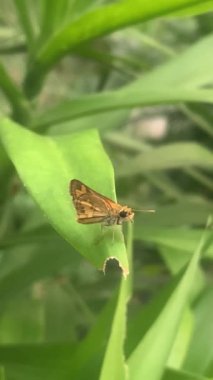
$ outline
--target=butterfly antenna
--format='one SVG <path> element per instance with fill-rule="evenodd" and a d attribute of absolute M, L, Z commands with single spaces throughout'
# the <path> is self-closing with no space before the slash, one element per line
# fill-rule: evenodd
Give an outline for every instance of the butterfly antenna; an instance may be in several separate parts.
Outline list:
<path fill-rule="evenodd" d="M 142 209 L 133 209 L 133 211 L 136 211 L 148 213 L 155 213 L 156 211 L 157 210 L 151 209 L 146 209 L 148 210 Z"/>

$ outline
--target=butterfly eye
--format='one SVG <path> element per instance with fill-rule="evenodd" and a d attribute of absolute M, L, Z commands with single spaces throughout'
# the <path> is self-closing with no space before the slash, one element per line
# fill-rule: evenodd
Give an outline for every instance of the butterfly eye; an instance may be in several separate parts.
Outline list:
<path fill-rule="evenodd" d="M 127 211 L 122 210 L 122 211 L 119 212 L 119 216 L 123 218 L 127 217 L 128 214 Z"/>

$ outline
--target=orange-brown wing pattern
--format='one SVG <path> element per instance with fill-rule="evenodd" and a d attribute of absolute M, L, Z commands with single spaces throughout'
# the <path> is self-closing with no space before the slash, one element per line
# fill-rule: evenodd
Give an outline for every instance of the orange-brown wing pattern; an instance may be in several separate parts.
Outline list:
<path fill-rule="evenodd" d="M 93 190 L 86 185 L 80 181 L 75 179 L 70 181 L 70 192 L 72 196 L 73 202 L 76 209 L 78 218 L 78 222 L 86 224 L 91 223 L 96 223 L 103 222 L 111 218 L 114 219 L 117 214 L 118 205 L 115 202 Z"/>

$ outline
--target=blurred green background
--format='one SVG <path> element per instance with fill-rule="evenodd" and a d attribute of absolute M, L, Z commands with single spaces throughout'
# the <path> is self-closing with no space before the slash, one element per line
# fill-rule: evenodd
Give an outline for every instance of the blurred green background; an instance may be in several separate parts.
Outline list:
<path fill-rule="evenodd" d="M 213 304 L 212 271 L 213 248 L 211 222 L 213 181 L 212 177 L 213 159 L 212 151 L 213 121 L 213 1 L 182 0 L 150 2 L 139 0 L 135 1 L 55 0 L 0 0 L 0 276 L 0 380 L 36 379 L 95 379 L 201 380 L 213 378 L 213 337 L 212 316 Z M 81 226 L 77 224 L 67 187 L 71 178 L 77 178 L 107 196 L 114 198 L 116 193 L 118 202 L 137 209 L 155 208 L 156 214 L 136 213 L 134 226 L 123 228 L 127 250 L 127 254 L 120 229 L 116 230 L 115 245 L 112 240 L 110 229 L 101 236 L 100 226 Z M 128 266 L 131 272 L 127 280 L 122 280 L 122 273 L 128 272 Z M 101 269 L 109 257 L 116 258 L 107 261 L 104 275 Z M 199 254 L 203 260 L 198 264 Z M 101 243 L 95 243 L 100 237 Z"/>

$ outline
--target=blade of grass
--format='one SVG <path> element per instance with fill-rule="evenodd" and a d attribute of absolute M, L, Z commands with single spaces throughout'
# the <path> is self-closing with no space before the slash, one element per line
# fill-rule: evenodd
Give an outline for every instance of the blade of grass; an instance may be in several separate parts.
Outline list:
<path fill-rule="evenodd" d="M 183 370 L 177 370 L 169 368 L 167 368 L 162 378 L 162 380 L 210 380 L 209 378 L 197 375 L 198 374 L 188 372 Z"/>
<path fill-rule="evenodd" d="M 147 332 L 144 337 L 137 346 L 128 359 L 129 371 L 131 379 L 135 380 L 144 378 L 151 380 L 157 380 L 161 378 L 167 360 L 176 335 L 176 332 L 180 322 L 183 313 L 188 303 L 191 289 L 193 284 L 200 257 L 207 243 L 207 239 L 204 233 L 199 244 L 187 268 L 183 274 L 179 283 L 174 292 L 173 292 L 166 305 L 153 325 Z"/>
<path fill-rule="evenodd" d="M 112 323 L 110 336 L 108 341 L 106 350 L 103 362 L 100 376 L 100 380 L 106 380 L 111 379 L 122 380 L 127 379 L 127 374 L 125 366 L 124 353 L 124 341 L 126 333 L 126 325 L 127 303 L 129 299 L 131 292 L 131 280 L 132 282 L 131 275 L 126 279 L 122 279 L 119 294 L 118 300 L 115 311 L 114 316 Z M 132 263 L 132 227 L 130 224 L 128 227 L 128 252 L 129 262 Z"/>
<path fill-rule="evenodd" d="M 32 22 L 30 17 L 30 13 L 29 2 L 26 0 L 13 0 L 15 5 L 18 16 L 20 23 L 21 26 L 27 41 L 29 51 L 32 51 L 33 49 L 35 37 L 35 31 L 34 31 Z"/>
<path fill-rule="evenodd" d="M 205 289 L 198 299 L 196 301 L 194 306 L 195 318 L 195 327 L 194 332 L 189 349 L 186 356 L 183 366 L 184 370 L 190 371 L 200 375 L 207 376 L 211 376 L 211 372 L 208 371 L 211 367 L 213 358 L 213 349 L 212 345 L 213 335 L 212 316 L 210 311 L 212 310 L 213 306 L 213 291 L 212 287 L 210 287 Z"/>
<path fill-rule="evenodd" d="M 212 138 L 213 134 L 213 131 L 212 124 L 209 122 L 203 117 L 192 108 L 191 110 L 190 106 L 182 105 L 181 104 L 180 108 L 186 116 L 191 119 L 196 126 L 198 127 L 207 134 L 211 136 Z"/>
<path fill-rule="evenodd" d="M 204 174 L 199 170 L 194 168 L 189 168 L 185 169 L 185 172 L 194 179 L 196 180 L 205 187 L 210 190 L 212 190 L 213 186 L 213 182 L 210 177 Z"/>
<path fill-rule="evenodd" d="M 206 219 L 209 214 L 213 213 L 213 203 L 204 200 L 197 197 L 193 198 L 191 197 L 183 196 L 183 198 L 173 204 L 169 204 L 164 206 L 158 206 L 154 215 L 152 214 L 148 214 L 144 215 L 140 214 L 136 214 L 136 228 L 138 227 L 142 232 L 144 225 L 145 221 L 146 226 L 154 228 L 159 229 L 163 227 L 167 227 L 171 228 L 183 226 L 195 226 L 199 227 L 205 224 Z M 136 205 L 135 209 L 141 208 L 141 205 Z M 175 214 L 175 218 L 173 217 Z"/>
<path fill-rule="evenodd" d="M 202 168 L 211 169 L 213 168 L 213 155 L 210 150 L 209 150 L 197 143 L 173 143 L 154 149 L 148 151 L 138 155 L 132 159 L 128 159 L 128 165 L 127 160 L 123 160 L 117 167 L 116 172 L 119 177 L 131 176 L 145 172 L 154 171 L 165 170 L 177 168 L 187 168 L 193 166 L 198 166 Z"/>
<path fill-rule="evenodd" d="M 195 248 L 199 241 L 203 231 L 202 229 L 196 229 L 180 228 L 149 228 L 145 226 L 141 226 L 137 224 L 135 227 L 135 238 L 143 241 L 155 243 L 160 245 L 165 246 L 170 249 L 177 249 L 181 251 L 191 253 Z M 212 241 L 205 253 L 205 257 L 213 258 L 213 241 Z M 211 231 L 207 231 L 205 236 L 211 237 L 212 233 Z"/>
<path fill-rule="evenodd" d="M 2 64 L 0 62 L 0 86 L 2 91 L 9 102 L 12 110 L 13 116 L 13 118 L 21 123 L 27 124 L 29 121 L 30 116 L 29 111 L 29 106 L 26 99 L 14 82 Z"/>
<path fill-rule="evenodd" d="M 39 44 L 44 44 L 58 28 L 62 28 L 63 25 L 67 14 L 69 4 L 69 0 L 52 0 L 51 2 L 51 6 L 49 0 L 43 0 L 41 3 L 42 12 L 41 21 L 41 29 L 39 39 Z"/>
<path fill-rule="evenodd" d="M 110 110 L 116 110 L 128 108 L 146 106 L 155 104 L 158 105 L 167 103 L 170 104 L 176 104 L 182 102 L 200 102 L 213 103 L 213 91 L 208 89 L 180 88 L 176 88 L 175 92 L 165 86 L 164 88 L 157 88 L 153 81 L 149 88 L 141 82 L 141 90 L 134 90 L 130 91 L 129 88 L 115 91 L 107 92 L 100 94 L 90 95 L 62 103 L 53 109 L 49 109 L 45 114 L 39 115 L 30 124 L 32 128 L 35 128 L 39 131 L 45 131 L 50 126 L 61 123 L 65 121 L 74 119 L 96 113 L 101 113 Z"/>
<path fill-rule="evenodd" d="M 6 380 L 4 367 L 1 365 L 0 368 L 0 380 Z"/>
<path fill-rule="evenodd" d="M 210 0 L 205 3 L 201 2 L 201 3 L 194 6 L 187 7 L 183 10 L 174 13 L 170 16 L 179 17 L 184 17 L 188 16 L 199 15 L 203 13 L 212 12 L 213 8 L 213 4 L 212 0 Z"/>

